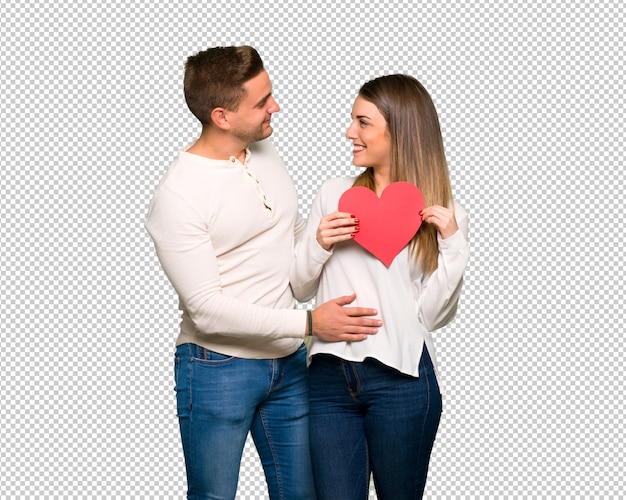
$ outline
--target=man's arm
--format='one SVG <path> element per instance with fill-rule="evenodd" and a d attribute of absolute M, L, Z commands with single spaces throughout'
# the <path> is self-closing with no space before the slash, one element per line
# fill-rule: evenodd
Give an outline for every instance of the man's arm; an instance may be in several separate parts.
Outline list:
<path fill-rule="evenodd" d="M 180 301 L 197 329 L 204 333 L 246 337 L 263 335 L 271 338 L 304 337 L 306 317 L 305 311 L 293 309 L 278 309 L 259 306 L 223 293 L 220 270 L 211 237 L 204 224 L 195 211 L 184 198 L 172 191 L 162 190 L 153 202 L 145 225 L 154 242 L 157 255 L 164 271 L 179 297 Z"/>

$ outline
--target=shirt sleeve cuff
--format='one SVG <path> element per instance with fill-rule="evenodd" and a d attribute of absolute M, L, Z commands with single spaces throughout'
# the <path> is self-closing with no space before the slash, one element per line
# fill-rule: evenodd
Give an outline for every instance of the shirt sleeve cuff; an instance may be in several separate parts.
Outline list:
<path fill-rule="evenodd" d="M 454 252 L 461 251 L 467 247 L 467 242 L 463 234 L 459 228 L 453 235 L 449 237 L 444 239 L 439 233 L 437 235 L 438 239 L 438 243 L 440 251 L 445 252 Z"/>
<path fill-rule="evenodd" d="M 307 313 L 305 309 L 295 309 L 286 312 L 290 313 L 286 315 L 284 327 L 285 336 L 298 338 L 306 336 L 307 320 Z"/>

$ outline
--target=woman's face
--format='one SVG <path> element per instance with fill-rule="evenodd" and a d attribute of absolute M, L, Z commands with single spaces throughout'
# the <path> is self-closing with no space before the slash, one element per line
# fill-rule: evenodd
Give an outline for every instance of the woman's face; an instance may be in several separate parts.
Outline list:
<path fill-rule="evenodd" d="M 352 120 L 345 137 L 353 142 L 353 165 L 363 167 L 371 167 L 380 172 L 388 172 L 390 167 L 391 151 L 391 142 L 387 127 L 387 122 L 374 104 L 358 96 L 353 105 L 351 116 Z"/>

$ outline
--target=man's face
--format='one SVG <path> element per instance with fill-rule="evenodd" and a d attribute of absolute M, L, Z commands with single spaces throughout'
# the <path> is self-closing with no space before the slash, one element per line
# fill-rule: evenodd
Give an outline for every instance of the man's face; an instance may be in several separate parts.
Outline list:
<path fill-rule="evenodd" d="M 267 72 L 264 69 L 260 74 L 245 82 L 243 86 L 246 91 L 246 96 L 242 101 L 236 111 L 227 111 L 229 121 L 232 126 L 231 131 L 237 138 L 246 144 L 262 140 L 270 136 L 273 130 L 270 124 L 272 114 L 280 110 L 279 106 L 272 95 L 272 86 Z"/>

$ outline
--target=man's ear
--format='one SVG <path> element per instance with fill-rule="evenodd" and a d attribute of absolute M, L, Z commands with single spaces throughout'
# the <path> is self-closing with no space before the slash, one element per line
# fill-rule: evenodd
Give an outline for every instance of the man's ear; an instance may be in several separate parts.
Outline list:
<path fill-rule="evenodd" d="M 229 130 L 231 126 L 227 118 L 227 110 L 221 107 L 217 107 L 212 110 L 211 114 L 211 118 L 214 124 L 219 128 L 223 130 Z"/>

